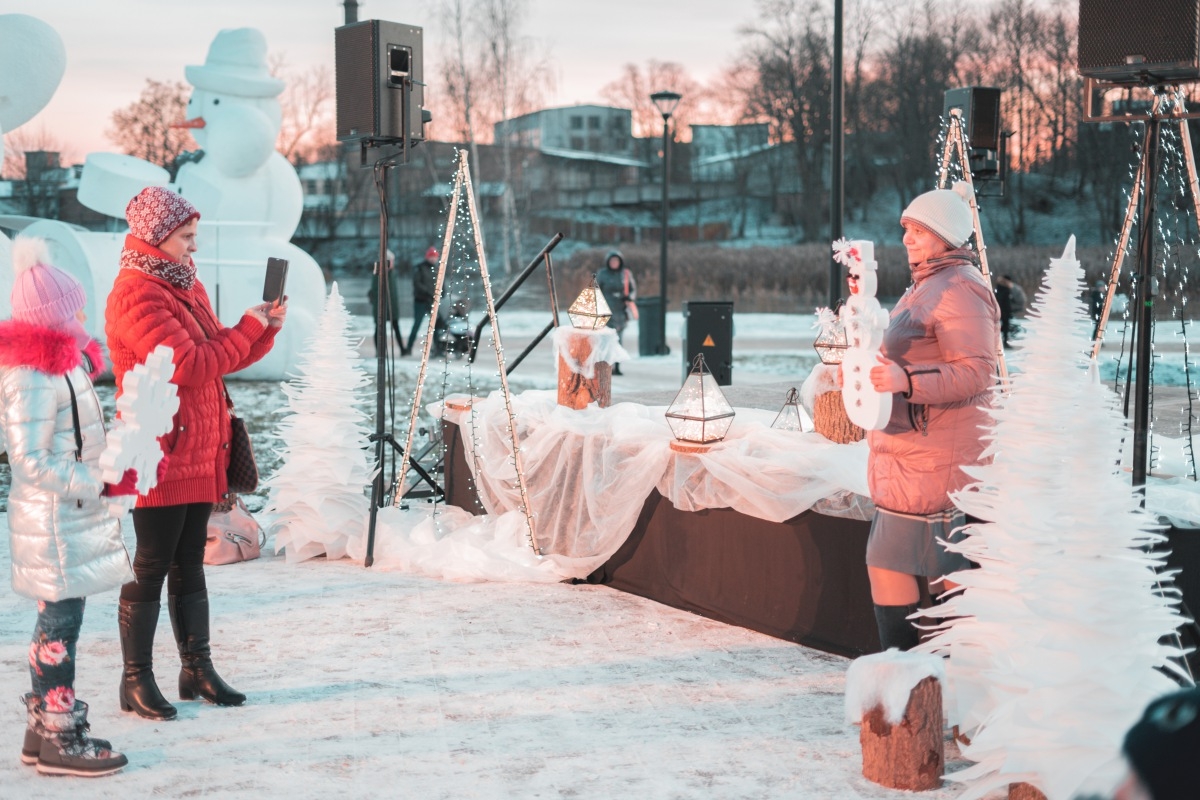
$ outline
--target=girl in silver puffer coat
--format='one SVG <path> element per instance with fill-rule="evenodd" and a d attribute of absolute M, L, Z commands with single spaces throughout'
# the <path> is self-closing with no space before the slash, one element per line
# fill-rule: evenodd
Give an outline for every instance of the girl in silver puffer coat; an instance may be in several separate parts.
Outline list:
<path fill-rule="evenodd" d="M 128 760 L 108 743 L 87 734 L 87 705 L 74 696 L 76 648 L 86 595 L 119 587 L 133 577 L 118 520 L 109 515 L 105 496 L 136 493 L 136 473 L 129 469 L 117 485 L 104 483 L 98 463 L 106 441 L 101 407 L 90 381 L 101 371 L 100 348 L 81 327 L 85 299 L 82 287 L 73 277 L 49 264 L 44 241 L 18 238 L 12 250 L 16 273 L 12 295 L 13 319 L 0 322 L 0 426 L 11 469 L 8 514 L 13 589 L 37 602 L 38 618 L 28 657 L 33 690 L 25 699 L 28 723 L 21 759 L 43 773 L 94 776 L 118 771 Z"/>

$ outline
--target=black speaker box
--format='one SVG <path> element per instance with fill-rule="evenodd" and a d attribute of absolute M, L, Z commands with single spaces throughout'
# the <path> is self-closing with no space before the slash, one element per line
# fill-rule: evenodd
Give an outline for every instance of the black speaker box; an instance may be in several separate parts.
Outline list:
<path fill-rule="evenodd" d="M 1200 0 L 1079 0 L 1078 61 L 1079 72 L 1084 76 L 1115 83 L 1132 84 L 1147 82 L 1144 76 L 1156 82 L 1180 82 L 1200 79 Z"/>
<path fill-rule="evenodd" d="M 691 369 L 692 361 L 698 353 L 703 353 L 707 365 L 719 385 L 732 385 L 732 373 L 733 301 L 691 301 L 684 304 L 683 311 L 685 330 L 683 374 L 685 378 Z"/>
<path fill-rule="evenodd" d="M 411 145 L 423 140 L 423 28 L 379 20 L 366 20 L 335 29 L 336 137 L 341 141 L 358 140 L 407 141 Z"/>
<path fill-rule="evenodd" d="M 953 107 L 961 109 L 964 131 L 971 149 L 981 148 L 994 151 L 998 150 L 1002 128 L 1000 114 L 1001 89 L 988 87 L 965 87 L 945 91 L 944 115 L 948 116 Z"/>

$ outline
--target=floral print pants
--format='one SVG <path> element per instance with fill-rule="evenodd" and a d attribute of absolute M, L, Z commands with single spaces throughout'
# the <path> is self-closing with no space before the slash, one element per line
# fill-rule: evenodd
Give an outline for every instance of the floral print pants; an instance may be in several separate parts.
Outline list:
<path fill-rule="evenodd" d="M 76 645 L 81 628 L 85 604 L 85 598 L 72 598 L 55 602 L 38 600 L 38 616 L 29 652 L 29 662 L 33 693 L 42 698 L 44 707 L 49 711 L 62 712 L 71 711 L 75 704 L 74 686 Z"/>

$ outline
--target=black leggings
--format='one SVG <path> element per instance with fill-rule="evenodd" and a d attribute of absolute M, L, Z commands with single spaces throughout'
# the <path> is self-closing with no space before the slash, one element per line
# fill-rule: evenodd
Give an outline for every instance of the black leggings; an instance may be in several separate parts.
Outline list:
<path fill-rule="evenodd" d="M 164 579 L 168 582 L 169 594 L 178 596 L 206 590 L 203 566 L 208 521 L 213 507 L 212 503 L 195 503 L 183 505 L 134 509 L 132 513 L 137 543 L 133 565 L 136 581 L 123 585 L 120 599 L 137 602 L 153 602 L 160 601 Z"/>

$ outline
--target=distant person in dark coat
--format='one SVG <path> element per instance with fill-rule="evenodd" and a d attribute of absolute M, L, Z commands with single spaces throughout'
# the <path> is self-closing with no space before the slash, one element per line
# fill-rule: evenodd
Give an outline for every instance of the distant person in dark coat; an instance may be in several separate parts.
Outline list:
<path fill-rule="evenodd" d="M 624 329 L 631 317 L 636 318 L 637 285 L 631 271 L 624 264 L 620 251 L 612 250 L 605 257 L 605 268 L 596 275 L 597 284 L 603 293 L 612 313 L 607 326 L 616 329 L 619 341 Z M 613 364 L 613 375 L 622 375 L 618 364 Z"/>
<path fill-rule="evenodd" d="M 394 254 L 388 249 L 387 254 L 387 268 L 385 277 L 387 292 L 387 302 L 383 310 L 384 318 L 384 327 L 379 326 L 378 291 L 378 273 L 377 268 L 373 273 L 368 292 L 368 297 L 372 311 L 372 317 L 375 321 L 375 342 L 377 351 L 387 345 L 386 334 L 387 326 L 389 322 L 396 341 L 400 347 L 402 356 L 408 356 L 410 351 L 399 328 L 400 304 L 398 281 L 394 271 Z"/>
<path fill-rule="evenodd" d="M 430 247 L 426 252 L 423 260 L 412 266 L 412 276 L 414 319 L 407 344 L 403 349 L 406 354 L 413 350 L 425 318 L 431 314 L 436 290 L 439 251 L 434 247 Z M 444 329 L 444 324 L 440 318 L 435 321 L 435 332 L 434 353 L 440 354 L 442 347 L 439 334 Z"/>
<path fill-rule="evenodd" d="M 1011 282 L 1010 278 L 1006 275 L 998 277 L 995 294 L 1000 313 L 1002 339 L 1004 348 L 1010 348 L 1009 340 L 1013 313 Z"/>

